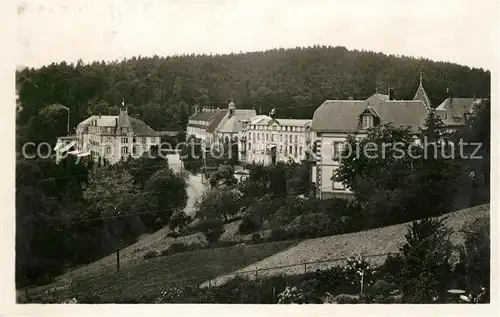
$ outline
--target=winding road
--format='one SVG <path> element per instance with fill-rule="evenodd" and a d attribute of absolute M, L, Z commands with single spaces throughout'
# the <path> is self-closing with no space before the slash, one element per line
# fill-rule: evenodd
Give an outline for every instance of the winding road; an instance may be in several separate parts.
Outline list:
<path fill-rule="evenodd" d="M 143 236 L 135 243 L 120 250 L 120 266 L 124 267 L 138 259 L 142 259 L 145 254 L 156 244 L 167 238 L 166 235 L 171 231 L 167 226 L 152 234 Z M 194 175 L 187 171 L 182 171 L 182 162 L 177 154 L 167 155 L 169 166 L 177 173 L 183 172 L 186 176 L 187 190 L 188 199 L 184 210 L 188 216 L 195 216 L 195 204 L 199 197 L 203 194 L 205 187 L 203 183 L 201 175 Z M 70 271 L 56 278 L 56 282 L 82 276 L 99 275 L 110 270 L 114 270 L 116 266 L 116 254 L 113 253 L 97 261 Z"/>

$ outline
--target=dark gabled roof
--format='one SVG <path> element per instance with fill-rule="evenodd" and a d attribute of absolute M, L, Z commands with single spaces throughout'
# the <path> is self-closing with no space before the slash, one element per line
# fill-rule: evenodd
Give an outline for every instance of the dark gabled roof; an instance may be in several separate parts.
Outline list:
<path fill-rule="evenodd" d="M 352 132 L 358 129 L 358 115 L 363 112 L 366 107 L 366 102 L 359 100 L 327 100 L 314 111 L 311 129 L 312 131 L 321 132 Z"/>
<path fill-rule="evenodd" d="M 188 123 L 187 126 L 190 127 L 205 129 L 207 128 L 207 125 L 197 124 L 192 123 Z"/>
<path fill-rule="evenodd" d="M 430 100 L 421 82 L 417 90 L 413 99 L 414 100 L 419 100 L 423 101 L 426 106 L 430 109 L 431 109 L 432 105 Z"/>
<path fill-rule="evenodd" d="M 133 134 L 137 136 L 159 136 L 159 133 L 154 130 L 141 120 L 132 117 L 128 117 L 128 119 L 131 125 Z"/>
<path fill-rule="evenodd" d="M 218 111 L 204 111 L 202 110 L 198 112 L 189 117 L 189 120 L 206 121 L 210 121 L 210 119 L 216 115 Z"/>
<path fill-rule="evenodd" d="M 481 99 L 471 98 L 446 98 L 436 109 L 436 113 L 438 114 L 445 125 L 460 125 L 465 124 L 465 113 L 472 113 L 475 105 L 481 102 Z"/>
<path fill-rule="evenodd" d="M 366 113 L 364 112 L 368 112 L 370 113 L 374 116 L 378 118 L 380 118 L 380 116 L 376 110 L 373 106 L 369 106 L 367 107 L 366 107 L 362 114 Z"/>
<path fill-rule="evenodd" d="M 206 131 L 210 133 L 213 133 L 224 118 L 226 115 L 228 111 L 229 110 L 218 110 L 215 115 L 212 119 L 208 126 Z"/>
<path fill-rule="evenodd" d="M 175 130 L 167 131 L 169 130 L 166 130 L 162 131 L 157 131 L 158 134 L 162 136 L 177 136 L 179 133 L 179 131 Z"/>
<path fill-rule="evenodd" d="M 117 123 L 117 128 L 127 128 L 131 127 L 131 121 L 127 111 L 125 110 L 120 110 Z"/>
<path fill-rule="evenodd" d="M 395 126 L 409 127 L 414 132 L 418 131 L 418 128 L 424 124 L 428 111 L 424 103 L 419 100 L 415 101 L 395 100 L 386 100 L 378 97 L 373 99 L 373 96 L 365 100 L 327 100 L 314 112 L 311 130 L 318 132 L 338 132 L 351 133 L 359 130 L 360 115 L 366 111 L 375 112 L 380 118 L 380 124 L 385 124 L 390 123 Z"/>

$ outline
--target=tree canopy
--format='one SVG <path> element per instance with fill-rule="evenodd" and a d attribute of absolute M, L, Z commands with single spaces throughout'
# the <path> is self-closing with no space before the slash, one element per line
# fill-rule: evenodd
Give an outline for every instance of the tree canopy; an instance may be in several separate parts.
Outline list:
<path fill-rule="evenodd" d="M 314 111 L 325 99 L 367 98 L 377 90 L 386 92 L 389 85 L 394 88 L 396 98 L 412 98 L 418 86 L 420 73 L 424 72 L 424 85 L 432 103 L 436 105 L 446 98 L 446 88 L 465 97 L 474 95 L 487 97 L 490 93 L 490 71 L 455 64 L 355 50 L 348 50 L 344 47 L 314 46 L 305 48 L 277 49 L 260 52 L 220 55 L 188 55 L 161 57 L 136 57 L 108 63 L 102 62 L 68 64 L 64 62 L 51 64 L 38 69 L 28 68 L 16 73 L 18 79 L 29 78 L 19 81 L 19 96 L 23 109 L 20 115 L 20 124 L 24 125 L 43 108 L 54 103 L 60 103 L 70 108 L 71 130 L 82 120 L 91 115 L 117 114 L 118 107 L 124 100 L 130 114 L 139 117 L 156 130 L 177 130 L 185 125 L 192 106 L 197 103 L 202 105 L 225 108 L 229 100 L 233 100 L 239 108 L 252 108 L 265 113 L 275 108 L 278 115 L 282 117 L 311 118 Z"/>

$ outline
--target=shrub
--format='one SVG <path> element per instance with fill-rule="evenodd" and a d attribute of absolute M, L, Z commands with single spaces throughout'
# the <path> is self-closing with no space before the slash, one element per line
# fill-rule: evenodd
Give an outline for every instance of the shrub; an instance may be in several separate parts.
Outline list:
<path fill-rule="evenodd" d="M 272 241 L 278 241 L 285 240 L 290 236 L 287 231 L 286 229 L 279 227 L 277 228 L 273 228 L 271 231 L 271 233 L 269 239 Z"/>
<path fill-rule="evenodd" d="M 284 291 L 278 294 L 278 304 L 290 304 L 294 303 L 299 304 L 305 303 L 306 299 L 304 294 L 302 290 L 294 286 L 295 287 L 286 287 Z"/>
<path fill-rule="evenodd" d="M 430 218 L 414 222 L 410 226 L 406 238 L 406 243 L 400 248 L 401 254 L 402 267 L 397 276 L 397 280 L 401 287 L 404 302 L 415 303 L 434 303 L 439 299 L 446 298 L 447 284 L 451 269 L 449 262 L 451 251 L 448 240 L 449 236 L 449 231 L 443 223 L 443 219 L 439 220 Z"/>
<path fill-rule="evenodd" d="M 255 244 L 263 243 L 262 242 L 262 238 L 260 234 L 259 233 L 256 233 L 252 234 L 251 238 L 250 243 Z"/>
<path fill-rule="evenodd" d="M 200 243 L 195 242 L 190 244 L 176 243 L 171 244 L 168 248 L 162 251 L 160 255 L 165 256 L 171 255 L 177 253 L 196 250 L 204 248 L 204 247 L 205 246 Z"/>
<path fill-rule="evenodd" d="M 461 263 L 455 269 L 455 274 L 459 276 L 462 283 L 470 294 L 470 301 L 476 303 L 489 303 L 490 275 L 490 232 L 489 219 L 475 224 L 468 234 L 461 252 Z"/>
<path fill-rule="evenodd" d="M 174 243 L 170 245 L 167 250 L 169 250 L 171 254 L 174 253 L 182 252 L 188 249 L 188 246 L 182 243 Z"/>
<path fill-rule="evenodd" d="M 336 295 L 333 299 L 333 302 L 339 304 L 355 304 L 359 303 L 359 297 L 355 295 L 341 294 L 337 296 Z"/>
<path fill-rule="evenodd" d="M 200 223 L 199 227 L 202 232 L 205 236 L 209 244 L 213 244 L 219 241 L 220 238 L 224 232 L 224 222 L 219 219 L 206 219 Z"/>
<path fill-rule="evenodd" d="M 239 233 L 244 235 L 252 233 L 258 231 L 262 230 L 263 224 L 262 216 L 252 213 L 243 217 L 242 221 L 239 226 Z"/>
<path fill-rule="evenodd" d="M 388 282 L 382 279 L 380 279 L 375 281 L 372 285 L 368 286 L 364 295 L 371 296 L 375 298 L 376 302 L 380 302 L 380 300 L 384 298 L 388 298 L 398 293 L 399 291 L 398 286 L 394 283 Z"/>
<path fill-rule="evenodd" d="M 301 215 L 296 218 L 286 227 L 288 232 L 295 238 L 311 238 L 323 236 L 330 235 L 337 233 L 336 227 L 332 220 L 328 215 L 321 213 L 313 213 L 311 214 L 307 214 Z"/>
<path fill-rule="evenodd" d="M 159 297 L 155 299 L 155 304 L 165 303 L 169 303 L 174 302 L 179 298 L 183 296 L 184 296 L 184 289 L 175 287 L 172 287 L 161 293 Z"/>
<path fill-rule="evenodd" d="M 152 250 L 150 251 L 149 251 L 144 255 L 144 259 L 148 259 L 153 258 L 158 256 L 158 253 L 156 251 Z"/>
<path fill-rule="evenodd" d="M 317 270 L 312 278 L 315 282 L 314 291 L 319 295 L 323 294 L 327 292 L 332 292 L 336 291 L 339 286 L 344 280 L 344 275 L 343 268 L 339 266 L 335 266 L 325 270 Z"/>

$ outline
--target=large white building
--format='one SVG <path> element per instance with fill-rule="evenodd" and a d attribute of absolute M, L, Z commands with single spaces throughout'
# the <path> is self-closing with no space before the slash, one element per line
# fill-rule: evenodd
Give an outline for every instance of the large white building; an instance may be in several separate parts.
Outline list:
<path fill-rule="evenodd" d="M 120 110 L 119 116 L 92 116 L 79 123 L 77 127 L 75 136 L 65 137 L 59 138 L 56 146 L 56 150 L 65 151 L 72 149 L 69 153 L 73 155 L 84 156 L 91 154 L 97 158 L 105 158 L 112 164 L 116 163 L 128 157 L 139 157 L 145 152 L 149 151 L 152 146 L 159 146 L 161 141 L 160 134 L 139 119 L 128 116 L 127 110 Z"/>
<path fill-rule="evenodd" d="M 310 140 L 310 125 L 313 120 L 307 119 L 280 119 L 274 118 L 264 115 L 259 115 L 244 121 L 240 132 L 239 153 L 239 160 L 243 162 L 250 163 L 274 164 L 279 161 L 286 161 L 291 160 L 298 162 L 305 159 L 307 150 Z"/>

